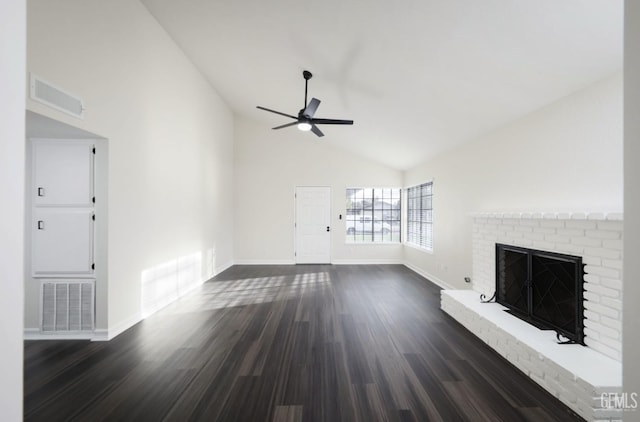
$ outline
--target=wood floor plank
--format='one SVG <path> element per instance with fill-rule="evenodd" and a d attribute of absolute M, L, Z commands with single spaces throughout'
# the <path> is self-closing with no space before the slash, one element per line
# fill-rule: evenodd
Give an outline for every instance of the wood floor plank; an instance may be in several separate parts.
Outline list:
<path fill-rule="evenodd" d="M 274 415 L 272 422 L 302 422 L 303 408 L 302 406 L 277 406 Z"/>
<path fill-rule="evenodd" d="M 459 408 L 460 412 L 467 420 L 476 421 L 500 420 L 499 415 L 495 413 L 479 399 L 472 389 L 463 381 L 444 381 L 443 386 L 452 400 Z"/>
<path fill-rule="evenodd" d="M 487 420 L 569 421 L 581 419 L 439 309 L 441 289 L 402 265 L 299 265 L 291 266 L 233 266 L 188 295 L 156 313 L 109 342 L 63 341 L 25 341 L 24 415 L 26 421 L 98 421 L 102 420 L 197 421 L 347 422 L 480 421 Z"/>

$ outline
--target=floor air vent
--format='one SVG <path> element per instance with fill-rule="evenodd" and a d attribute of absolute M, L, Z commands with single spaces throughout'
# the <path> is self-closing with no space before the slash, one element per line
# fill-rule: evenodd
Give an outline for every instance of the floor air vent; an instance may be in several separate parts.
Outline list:
<path fill-rule="evenodd" d="M 81 332 L 94 331 L 94 283 L 89 281 L 47 281 L 42 283 L 42 308 L 41 331 L 46 333 L 65 332 Z"/>
<path fill-rule="evenodd" d="M 71 95 L 31 74 L 30 81 L 30 98 L 54 108 L 58 110 L 79 118 L 84 118 L 84 106 L 82 100 Z"/>

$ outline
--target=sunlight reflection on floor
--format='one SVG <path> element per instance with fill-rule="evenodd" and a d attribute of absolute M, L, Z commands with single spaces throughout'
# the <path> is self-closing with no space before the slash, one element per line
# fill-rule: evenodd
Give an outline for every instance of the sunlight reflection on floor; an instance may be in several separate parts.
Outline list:
<path fill-rule="evenodd" d="M 200 289 L 180 301 L 186 309 L 210 310 L 264 303 L 301 297 L 319 290 L 329 288 L 331 282 L 329 273 L 324 271 L 292 275 L 286 275 L 219 281 L 213 280 L 202 285 Z M 180 313 L 179 306 L 173 312 Z"/>

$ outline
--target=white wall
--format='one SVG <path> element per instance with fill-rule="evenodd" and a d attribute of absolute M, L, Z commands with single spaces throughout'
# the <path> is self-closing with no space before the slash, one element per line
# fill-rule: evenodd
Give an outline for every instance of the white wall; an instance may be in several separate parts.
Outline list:
<path fill-rule="evenodd" d="M 108 196 L 109 205 L 108 232 L 108 324 L 110 334 L 117 333 L 139 319 L 142 312 L 142 276 L 157 268 L 168 269 L 182 257 L 194 257 L 199 265 L 197 278 L 206 278 L 233 261 L 233 169 L 233 115 L 214 90 L 148 12 L 138 1 L 118 0 L 106 2 L 95 0 L 31 0 L 28 5 L 28 70 L 71 93 L 85 99 L 86 120 L 75 119 L 30 100 L 26 101 L 28 109 L 105 137 L 109 143 Z M 27 297 L 27 324 L 36 324 L 37 297 Z"/>
<path fill-rule="evenodd" d="M 433 279 L 455 288 L 465 288 L 463 278 L 471 274 L 471 213 L 485 211 L 622 212 L 622 76 L 618 74 L 563 99 L 470 143 L 406 172 L 404 183 L 408 187 L 434 178 L 434 251 L 431 255 L 411 248 L 405 248 L 405 258 L 408 263 Z"/>
<path fill-rule="evenodd" d="M 240 263 L 292 263 L 294 259 L 294 186 L 330 186 L 332 190 L 332 237 L 331 250 L 332 262 L 400 262 L 402 258 L 402 245 L 354 245 L 345 243 L 345 208 L 347 187 L 402 187 L 401 172 L 356 156 L 328 144 L 327 139 L 319 139 L 312 134 L 298 131 L 295 127 L 274 131 L 268 124 L 237 118 L 235 130 L 235 189 L 237 193 L 235 201 L 235 262 Z M 350 130 L 347 128 L 333 128 L 330 130 Z M 339 214 L 343 214 L 343 220 L 338 219 Z"/>
<path fill-rule="evenodd" d="M 640 394 L 640 337 L 640 309 L 637 302 L 640 297 L 640 266 L 637 258 L 640 256 L 640 166 L 640 118 L 640 48 L 640 3 L 635 0 L 626 0 L 625 5 L 625 24 L 624 113 L 624 180 L 625 184 L 624 195 L 625 226 L 624 231 L 623 303 L 623 392 Z M 624 421 L 640 421 L 640 408 L 634 412 L 625 412 Z"/>
<path fill-rule="evenodd" d="M 15 422 L 22 420 L 23 351 L 23 249 L 25 148 L 24 150 L 25 118 L 25 100 L 24 96 L 26 52 L 26 0 L 5 0 L 0 15 L 0 108 L 0 197 L 3 202 L 0 221 L 0 266 L 2 290 L 0 297 L 0 335 L 2 347 L 0 363 L 0 412 L 4 421 Z"/>

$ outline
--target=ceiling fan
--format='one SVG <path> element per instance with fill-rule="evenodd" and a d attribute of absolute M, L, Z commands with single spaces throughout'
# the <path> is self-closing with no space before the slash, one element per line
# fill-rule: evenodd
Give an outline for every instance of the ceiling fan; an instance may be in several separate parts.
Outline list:
<path fill-rule="evenodd" d="M 321 101 L 313 97 L 307 105 L 307 94 L 308 82 L 313 76 L 310 71 L 304 70 L 303 72 L 303 76 L 305 80 L 305 93 L 304 108 L 299 111 L 297 117 L 292 115 L 266 108 L 258 105 L 257 108 L 263 110 L 277 114 L 297 120 L 296 121 L 275 127 L 273 129 L 280 129 L 291 126 L 297 125 L 300 130 L 305 131 L 309 131 L 309 130 L 319 137 L 325 136 L 323 133 L 316 125 L 322 124 L 347 125 L 353 125 L 353 120 L 326 119 L 324 118 L 314 118 L 315 113 Z"/>

